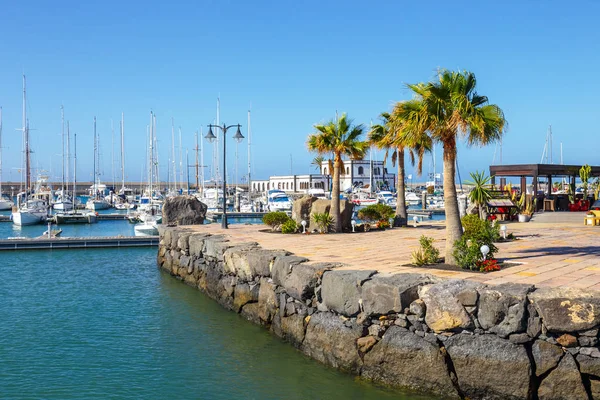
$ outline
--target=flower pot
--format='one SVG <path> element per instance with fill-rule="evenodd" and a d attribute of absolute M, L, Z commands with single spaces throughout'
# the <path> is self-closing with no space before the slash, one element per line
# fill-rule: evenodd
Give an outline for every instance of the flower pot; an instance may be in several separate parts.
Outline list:
<path fill-rule="evenodd" d="M 531 216 L 522 214 L 519 214 L 518 217 L 518 222 L 525 223 L 525 222 L 529 222 L 531 218 Z"/>

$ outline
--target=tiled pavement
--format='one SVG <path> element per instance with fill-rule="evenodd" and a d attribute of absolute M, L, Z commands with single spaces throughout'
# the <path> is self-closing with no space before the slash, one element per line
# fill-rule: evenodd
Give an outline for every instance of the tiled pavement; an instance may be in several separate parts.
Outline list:
<path fill-rule="evenodd" d="M 538 287 L 545 286 L 600 289 L 600 227 L 585 226 L 581 224 L 567 223 L 546 224 L 530 222 L 526 224 L 513 223 L 508 225 L 508 231 L 513 233 L 520 239 L 509 243 L 499 243 L 497 258 L 520 264 L 502 270 L 483 274 L 460 270 L 450 271 L 408 266 L 411 252 L 418 247 L 418 238 L 422 235 L 434 237 L 443 254 L 445 232 L 443 223 L 424 223 L 417 227 L 397 228 L 385 231 L 372 231 L 368 233 L 290 235 L 274 234 L 265 231 L 265 226 L 247 225 L 231 225 L 225 233 L 218 224 L 204 225 L 192 229 L 213 233 L 224 233 L 231 236 L 234 241 L 256 241 L 265 249 L 284 249 L 315 262 L 340 262 L 350 269 L 375 269 L 381 272 L 425 272 L 444 277 L 468 279 L 489 284 L 512 282 L 534 284 Z"/>

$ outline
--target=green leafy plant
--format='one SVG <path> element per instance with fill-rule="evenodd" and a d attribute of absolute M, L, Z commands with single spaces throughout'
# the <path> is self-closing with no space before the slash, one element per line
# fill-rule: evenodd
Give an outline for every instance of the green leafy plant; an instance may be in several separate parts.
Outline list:
<path fill-rule="evenodd" d="M 486 207 L 487 203 L 492 197 L 491 190 L 489 186 L 490 181 L 490 177 L 485 175 L 485 172 L 477 171 L 470 173 L 472 181 L 466 181 L 467 184 L 473 185 L 473 188 L 469 194 L 469 198 L 473 204 L 477 204 L 479 211 L 479 215 L 481 219 L 486 219 Z"/>
<path fill-rule="evenodd" d="M 520 198 L 515 204 L 518 210 L 518 213 L 522 215 L 526 215 L 531 217 L 534 213 L 536 204 L 537 204 L 537 199 L 533 199 L 532 196 L 527 196 L 524 192 Z M 573 196 L 570 196 L 570 200 L 571 198 Z"/>
<path fill-rule="evenodd" d="M 326 213 L 316 213 L 312 214 L 312 217 L 319 230 L 320 233 L 327 233 L 334 222 L 333 218 L 329 213 L 325 212 Z"/>
<path fill-rule="evenodd" d="M 368 223 L 376 223 L 378 228 L 383 229 L 390 227 L 389 221 L 394 215 L 394 209 L 388 205 L 382 204 L 373 204 L 375 205 L 370 205 L 363 208 L 358 211 L 357 216 L 359 219 L 364 221 Z"/>
<path fill-rule="evenodd" d="M 285 212 L 269 212 L 263 216 L 263 224 L 270 226 L 273 231 L 277 231 L 284 224 L 291 219 Z"/>
<path fill-rule="evenodd" d="M 434 240 L 433 238 L 422 235 L 419 240 L 420 245 L 419 249 L 415 250 L 411 255 L 412 263 L 418 266 L 420 266 L 437 263 L 439 259 L 439 251 L 434 245 L 433 247 Z"/>
<path fill-rule="evenodd" d="M 281 230 L 283 234 L 287 234 L 296 233 L 298 229 L 298 225 L 297 225 L 296 221 L 291 218 L 288 219 L 288 220 L 281 225 Z"/>
<path fill-rule="evenodd" d="M 587 164 L 584 164 L 579 171 L 580 178 L 582 182 L 583 190 L 583 199 L 587 201 L 588 191 L 588 184 L 591 173 L 591 166 Z"/>
<path fill-rule="evenodd" d="M 494 243 L 500 239 L 500 228 L 498 224 L 494 225 L 489 221 L 480 219 L 474 215 L 466 215 L 461 221 L 464 229 L 464 233 L 460 240 L 457 241 L 454 246 L 454 256 L 458 266 L 464 269 L 480 270 L 481 262 L 485 260 L 480 248 L 484 245 L 488 246 L 489 250 L 487 257 L 489 259 L 494 258 L 495 254 L 498 250 Z"/>

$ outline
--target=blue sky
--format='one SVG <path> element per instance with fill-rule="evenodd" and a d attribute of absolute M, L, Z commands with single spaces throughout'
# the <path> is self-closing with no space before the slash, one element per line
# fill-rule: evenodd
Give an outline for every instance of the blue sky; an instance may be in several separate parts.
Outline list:
<path fill-rule="evenodd" d="M 597 25 L 600 3 L 582 1 L 568 5 L 560 1 L 450 2 L 279 1 L 117 2 L 108 0 L 99 3 L 30 1 L 5 2 L 0 13 L 0 104 L 3 108 L 3 180 L 17 180 L 21 154 L 21 134 L 14 129 L 21 127 L 21 75 L 24 70 L 28 81 L 28 106 L 35 165 L 60 176 L 60 105 L 78 138 L 78 179 L 90 179 L 92 167 L 92 122 L 96 115 L 101 144 L 104 180 L 111 180 L 111 117 L 117 129 L 121 111 L 125 113 L 127 179 L 139 180 L 145 159 L 146 127 L 151 109 L 157 114 L 161 169 L 165 179 L 170 148 L 170 118 L 182 128 L 184 149 L 194 147 L 194 132 L 215 119 L 217 95 L 221 98 L 221 120 L 229 124 L 241 123 L 246 134 L 247 109 L 252 108 L 253 174 L 256 178 L 289 173 L 291 153 L 294 173 L 308 173 L 313 155 L 306 151 L 305 141 L 314 124 L 334 117 L 336 111 L 348 113 L 357 123 L 368 124 L 394 103 L 410 96 L 404 84 L 432 79 L 438 67 L 473 70 L 478 79 L 478 91 L 503 108 L 510 125 L 504 141 L 503 163 L 539 163 L 549 123 L 554 131 L 554 159 L 559 160 L 559 145 L 562 141 L 565 163 L 600 164 L 597 142 L 600 116 L 598 68 L 600 35 Z M 471 170 L 488 168 L 496 148 L 468 149 L 461 146 L 458 157 L 463 180 Z M 246 140 L 240 146 L 239 173 L 247 171 Z M 228 168 L 233 172 L 234 146 L 230 139 Z M 210 162 L 212 146 L 205 145 L 205 159 Z"/>

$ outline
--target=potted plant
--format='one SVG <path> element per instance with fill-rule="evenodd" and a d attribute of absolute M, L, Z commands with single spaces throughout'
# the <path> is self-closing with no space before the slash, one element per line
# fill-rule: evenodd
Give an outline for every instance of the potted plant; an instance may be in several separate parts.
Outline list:
<path fill-rule="evenodd" d="M 518 220 L 520 222 L 529 222 L 534 212 L 536 200 L 532 200 L 531 198 L 527 198 L 527 194 L 523 193 L 517 205 L 519 209 Z"/>
<path fill-rule="evenodd" d="M 591 173 L 591 166 L 586 164 L 581 167 L 579 172 L 580 178 L 582 182 L 583 196 L 582 200 L 579 203 L 579 207 L 581 211 L 585 211 L 589 210 L 588 189 L 589 178 Z"/>

